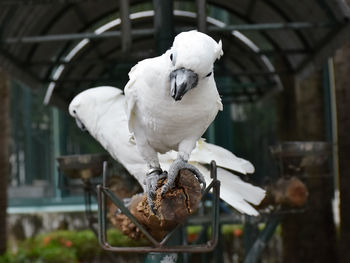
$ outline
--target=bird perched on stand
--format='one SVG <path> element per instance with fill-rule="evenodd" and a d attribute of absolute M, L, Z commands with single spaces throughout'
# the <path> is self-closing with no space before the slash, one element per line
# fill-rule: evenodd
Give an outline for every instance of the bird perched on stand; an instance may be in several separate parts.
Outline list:
<path fill-rule="evenodd" d="M 146 178 L 146 190 L 150 207 L 153 207 L 153 199 L 159 178 L 166 176 L 167 182 L 162 189 L 162 195 L 172 186 L 180 170 L 186 168 L 192 171 L 205 188 L 205 181 L 201 172 L 194 166 L 188 163 L 191 154 L 196 144 L 223 106 L 215 84 L 213 69 L 213 63 L 223 55 L 221 40 L 217 42 L 205 34 L 194 30 L 187 32 L 182 32 L 175 37 L 172 47 L 161 56 L 143 60 L 133 67 L 129 73 L 129 80 L 124 89 L 127 105 L 126 110 L 129 130 L 133 135 L 140 154 L 146 162 L 149 169 Z M 179 153 L 167 172 L 162 172 L 157 153 L 165 153 L 173 149 Z"/>
<path fill-rule="evenodd" d="M 69 106 L 69 112 L 75 119 L 79 127 L 89 132 L 111 155 L 115 159 L 121 163 L 136 179 L 146 192 L 147 186 L 143 184 L 147 176 L 147 164 L 137 147 L 128 129 L 128 119 L 124 110 L 126 101 L 125 97 L 120 89 L 112 87 L 98 87 L 86 90 L 77 95 L 72 101 Z M 209 170 L 202 164 L 209 164 L 211 160 L 215 160 L 218 166 L 217 176 L 221 183 L 220 198 L 242 213 L 250 215 L 258 215 L 256 209 L 250 203 L 255 205 L 259 204 L 265 195 L 265 191 L 258 187 L 252 185 L 241 180 L 240 177 L 224 169 L 228 169 L 241 174 L 254 173 L 254 166 L 248 161 L 237 157 L 229 151 L 221 147 L 205 142 L 202 138 L 195 143 L 195 147 L 188 162 L 196 168 L 203 176 L 206 182 L 210 183 L 211 179 Z M 164 154 L 157 154 L 157 158 L 160 162 L 160 166 L 165 170 L 169 169 L 176 158 L 178 159 L 176 151 L 169 151 Z"/>

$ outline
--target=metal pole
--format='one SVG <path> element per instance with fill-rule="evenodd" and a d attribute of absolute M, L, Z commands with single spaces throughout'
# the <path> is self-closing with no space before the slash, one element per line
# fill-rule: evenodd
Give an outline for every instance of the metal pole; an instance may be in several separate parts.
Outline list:
<path fill-rule="evenodd" d="M 293 30 L 297 30 L 313 28 L 323 28 L 339 26 L 340 23 L 318 22 L 320 23 L 300 22 L 291 22 L 287 23 L 266 23 L 250 24 L 230 25 L 223 27 L 209 27 L 209 30 L 215 32 L 224 32 L 237 30 L 238 31 L 249 31 L 270 30 L 286 30 L 284 29 Z"/>
<path fill-rule="evenodd" d="M 155 11 L 154 16 L 154 27 L 157 49 L 157 53 L 161 54 L 165 52 L 169 48 L 171 47 L 174 36 L 174 32 L 173 9 L 173 0 L 153 0 L 154 10 Z"/>
<path fill-rule="evenodd" d="M 119 38 L 123 35 L 121 31 L 108 31 L 100 34 L 94 33 L 88 32 L 90 33 L 83 33 L 61 34 L 50 35 L 36 36 L 32 36 L 22 37 L 8 38 L 4 40 L 4 44 L 25 43 L 38 43 L 42 42 L 63 41 L 77 40 L 88 39 L 98 39 L 115 37 Z M 150 35 L 154 33 L 154 29 L 135 29 L 130 33 L 134 36 L 145 36 Z"/>
<path fill-rule="evenodd" d="M 196 0 L 197 14 L 197 22 L 198 30 L 205 33 L 207 32 L 207 28 L 206 13 L 206 0 Z"/>
<path fill-rule="evenodd" d="M 121 26 L 122 46 L 122 51 L 124 52 L 130 49 L 131 47 L 132 40 L 131 35 L 131 31 L 130 12 L 129 0 L 120 0 L 120 4 L 121 18 Z"/>
<path fill-rule="evenodd" d="M 163 14 L 169 21 L 163 22 L 157 13 L 162 12 L 163 9 L 167 10 L 166 6 L 172 1 L 153 0 L 155 4 L 159 2 L 158 6 L 155 5 L 155 14 L 154 18 L 155 24 L 155 29 L 151 28 L 145 29 L 135 29 L 131 30 L 131 36 L 146 36 L 156 34 L 156 38 L 161 42 L 159 48 L 164 51 L 171 46 L 171 44 L 175 31 L 178 32 L 194 29 L 196 27 L 183 27 L 174 29 L 172 19 L 172 13 L 167 12 L 167 14 Z M 319 23 L 297 22 L 291 23 L 275 23 L 253 24 L 229 25 L 230 26 L 220 27 L 212 26 L 208 27 L 208 32 L 222 32 L 243 31 L 275 30 L 296 30 L 317 28 L 338 27 L 345 24 L 343 23 Z M 115 37 L 119 39 L 122 35 L 122 31 L 108 31 L 100 34 L 92 33 L 83 33 L 63 34 L 51 35 L 18 37 L 6 38 L 3 42 L 4 44 L 25 43 L 34 43 L 58 41 L 64 41 L 88 39 L 98 39 Z"/>

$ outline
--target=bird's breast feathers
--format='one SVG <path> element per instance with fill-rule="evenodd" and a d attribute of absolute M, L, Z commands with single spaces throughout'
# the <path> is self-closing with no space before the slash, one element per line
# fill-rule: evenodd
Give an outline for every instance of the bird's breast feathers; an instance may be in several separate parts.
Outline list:
<path fill-rule="evenodd" d="M 149 143 L 160 152 L 164 152 L 172 149 L 176 150 L 177 146 L 182 140 L 190 137 L 199 139 L 216 116 L 218 111 L 222 109 L 221 101 L 213 78 L 198 82 L 198 86 L 188 91 L 180 101 L 175 101 L 170 94 L 170 86 L 169 75 L 172 70 L 166 70 L 167 66 L 161 57 L 145 60 L 137 64 L 130 73 L 130 80 L 125 90 L 128 103 L 132 103 L 132 112 L 128 114 L 129 122 L 138 122 L 138 127 L 143 127 Z"/>

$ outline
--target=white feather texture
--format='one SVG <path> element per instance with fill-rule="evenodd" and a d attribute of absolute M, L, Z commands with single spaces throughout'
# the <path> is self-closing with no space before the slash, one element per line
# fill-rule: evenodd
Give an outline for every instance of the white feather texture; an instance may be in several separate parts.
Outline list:
<path fill-rule="evenodd" d="M 143 183 L 147 172 L 147 166 L 145 161 L 141 156 L 136 146 L 128 129 L 128 122 L 126 114 L 124 110 L 125 102 L 125 98 L 121 90 L 113 87 L 97 87 L 85 91 L 77 95 L 70 104 L 69 111 L 72 116 L 82 122 L 91 135 L 110 153 L 112 157 L 120 162 L 137 180 L 144 187 Z M 218 168 L 218 178 L 222 183 L 220 197 L 234 208 L 243 213 L 250 215 L 256 215 L 259 213 L 248 203 L 257 204 L 264 198 L 265 191 L 261 189 L 243 181 L 237 176 L 223 169 Z M 215 160 L 219 166 L 244 174 L 253 172 L 254 168 L 251 163 L 243 159 L 237 157 L 227 150 L 215 145 L 207 143 L 203 140 L 200 140 L 189 161 L 198 168 L 204 174 L 207 184 L 211 181 L 208 169 L 201 164 L 209 164 L 211 160 Z M 176 152 L 171 151 L 164 154 L 158 155 L 162 168 L 167 170 L 176 158 Z"/>
<path fill-rule="evenodd" d="M 159 167 L 157 153 L 165 153 L 171 150 L 177 150 L 182 158 L 187 161 L 198 140 L 222 108 L 221 98 L 218 93 L 213 75 L 207 74 L 213 72 L 213 64 L 222 51 L 220 45 L 210 37 L 197 31 L 182 32 L 175 37 L 172 48 L 159 57 L 143 60 L 133 67 L 129 74 L 130 79 L 124 89 L 126 98 L 126 108 L 129 130 L 134 134 L 135 140 L 141 155 L 150 167 Z M 181 100 L 175 101 L 170 95 L 171 90 L 170 75 L 176 69 L 183 69 L 190 70 L 196 73 L 198 77 L 197 85 L 186 93 Z"/>

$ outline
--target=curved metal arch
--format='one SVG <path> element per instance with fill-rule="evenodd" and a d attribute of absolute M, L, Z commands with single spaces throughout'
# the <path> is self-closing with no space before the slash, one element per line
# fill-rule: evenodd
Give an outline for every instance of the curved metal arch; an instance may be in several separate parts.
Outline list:
<path fill-rule="evenodd" d="M 226 54 L 223 58 L 224 61 L 229 60 L 234 64 L 243 72 L 246 70 L 247 70 L 247 65 L 245 65 L 238 59 L 233 56 L 235 55 L 231 53 L 233 52 L 226 52 Z M 250 55 L 248 62 L 254 64 L 257 69 L 261 69 L 261 66 L 258 60 L 253 60 Z M 243 77 L 234 76 L 233 73 L 234 73 L 229 67 L 228 70 L 231 74 L 231 76 L 235 77 L 238 81 L 240 83 L 245 83 L 242 80 Z M 253 76 L 249 75 L 248 76 L 244 76 L 244 78 L 249 79 L 250 82 L 254 82 L 255 80 L 255 78 Z M 241 45 L 236 46 L 236 47 L 238 50 L 245 51 L 245 48 Z M 266 79 L 269 77 L 263 77 Z M 223 43 L 225 43 L 224 40 Z"/>
<path fill-rule="evenodd" d="M 237 67 L 243 70 L 247 69 L 247 67 L 242 63 L 241 63 L 233 57 L 231 55 L 230 59 Z M 257 59 L 258 60 L 253 60 L 251 56 L 248 61 L 248 62 L 253 64 L 257 68 L 263 68 L 262 62 L 263 64 L 264 62 Z M 110 71 L 110 65 L 109 68 L 105 67 L 105 70 L 101 70 L 99 74 L 96 75 L 105 75 L 105 72 Z M 236 76 L 230 76 L 236 79 L 237 83 L 242 83 L 242 80 Z M 93 68 L 94 67 L 89 67 L 85 72 L 86 75 L 90 74 L 89 73 Z M 254 78 L 251 76 L 245 76 L 251 81 L 249 82 L 254 82 Z M 88 47 L 82 52 L 87 53 L 91 51 L 86 49 L 91 49 L 94 47 Z M 239 44 L 239 49 L 243 50 L 243 45 L 245 44 L 241 44 L 240 46 Z M 119 50 L 119 47 L 115 47 L 112 52 L 116 52 L 114 51 Z M 258 78 L 264 78 L 269 81 L 269 77 L 261 77 L 261 76 Z M 192 15 L 191 17 L 187 16 L 184 17 L 187 18 L 192 18 Z M 195 24 L 195 21 L 191 21 L 194 22 L 191 24 Z M 229 37 L 235 37 L 231 35 L 230 35 Z M 178 16 L 182 16 L 179 13 Z M 104 57 L 108 55 L 104 54 Z M 195 19 L 195 15 L 193 18 Z M 266 69 L 266 65 L 264 65 L 265 67 Z"/>
<path fill-rule="evenodd" d="M 117 9 L 113 10 L 111 10 L 108 12 L 98 17 L 91 21 L 91 23 L 84 25 L 84 27 L 78 32 L 83 32 L 90 28 L 99 21 L 107 16 L 108 16 L 116 12 Z M 74 41 L 67 41 L 63 46 L 61 50 L 57 56 L 56 57 L 56 62 L 60 61 L 62 58 L 67 52 L 67 51 Z M 47 72 L 45 78 L 46 78 L 50 75 L 54 68 L 54 65 L 50 67 L 48 67 Z"/>
<path fill-rule="evenodd" d="M 217 6 L 227 11 L 229 10 L 230 12 L 234 14 L 242 20 L 247 22 L 249 23 L 253 23 L 254 21 L 237 12 L 233 9 L 231 7 L 229 4 L 229 1 L 226 1 L 218 2 L 215 0 L 209 0 L 207 1 L 213 5 L 213 6 Z M 270 37 L 268 33 L 264 32 L 261 32 L 261 33 L 271 44 L 275 49 L 275 50 L 282 51 L 278 43 L 275 42 L 272 37 Z M 287 56 L 282 56 L 283 61 L 284 63 L 287 67 L 289 71 L 293 71 L 295 70 Z M 306 50 L 310 50 L 310 47 L 306 49 Z M 291 21 L 292 21 L 291 18 L 287 18 Z M 298 31 L 294 30 L 295 31 L 297 32 L 298 34 Z"/>
<path fill-rule="evenodd" d="M 226 5 L 227 3 L 226 1 L 225 4 L 218 3 L 214 0 L 208 0 L 208 4 L 209 3 L 214 6 L 221 8 L 227 11 L 232 15 L 233 14 L 242 20 L 247 22 L 248 23 L 254 23 L 254 21 L 240 14 Z M 275 50 L 282 51 L 283 51 L 276 41 L 275 42 L 271 36 L 270 36 L 265 32 L 260 32 L 260 33 L 266 40 L 268 42 L 273 46 Z M 288 70 L 293 70 L 293 68 L 289 60 L 286 56 L 282 56 L 284 63 L 287 66 Z M 184 0 L 187 1 L 189 0 Z"/>
<path fill-rule="evenodd" d="M 90 48 L 89 45 L 86 49 L 85 46 L 81 51 L 80 53 L 80 50 L 78 56 L 84 57 L 84 53 L 88 54 L 96 47 L 94 47 L 90 45 Z M 89 74 L 90 69 L 87 69 L 83 72 L 85 72 L 85 75 Z M 120 46 L 117 45 L 119 43 L 117 42 L 116 41 L 116 48 L 114 49 L 120 49 Z M 98 44 L 103 43 L 102 40 L 101 42 L 100 40 Z M 91 67 L 88 67 L 92 70 L 93 69 L 92 65 Z M 116 26 L 118 27 L 121 25 L 119 24 Z M 105 53 L 103 57 L 106 57 L 106 55 Z M 150 39 L 153 36 L 149 36 Z M 68 66 L 69 66 L 69 64 L 65 65 Z M 107 25 L 109 23 L 108 21 Z"/>
<path fill-rule="evenodd" d="M 249 57 L 249 61 L 250 60 L 252 64 L 255 64 L 255 67 L 258 68 L 262 68 L 261 62 L 257 60 L 252 59 L 252 57 Z M 104 54 L 104 58 L 105 57 L 117 51 L 118 50 L 120 50 L 120 45 L 116 45 L 115 48 L 114 48 L 107 53 Z M 80 54 L 79 56 L 84 56 L 84 53 L 89 53 L 93 47 L 86 47 Z M 238 68 L 244 70 L 247 68 L 243 64 L 238 61 L 237 62 Z M 139 40 L 142 39 L 142 40 L 147 39 L 151 39 L 151 36 L 147 37 L 139 38 Z M 234 76 L 235 79 L 236 77 L 237 82 L 241 82 L 241 81 L 238 77 Z M 239 46 L 239 49 L 243 50 L 243 44 Z M 252 82 L 254 81 L 253 77 L 249 77 Z M 103 75 L 105 71 L 101 71 L 102 76 Z M 85 72 L 85 74 L 89 74 L 89 72 Z M 233 56 L 231 59 L 234 60 L 235 60 Z M 195 22 L 196 21 L 192 21 L 194 25 Z M 229 37 L 233 37 L 231 34 Z M 232 42 L 230 41 L 228 40 L 228 42 Z M 138 41 L 134 41 L 135 43 Z M 185 17 L 188 18 L 190 17 Z"/>
<path fill-rule="evenodd" d="M 75 7 L 79 7 L 80 2 L 78 1 L 76 2 L 70 3 L 68 2 L 65 7 L 61 7 L 63 8 L 53 17 L 51 19 L 47 24 L 44 29 L 40 31 L 39 35 L 43 35 L 47 34 L 54 25 L 58 23 L 67 12 L 68 10 L 73 8 Z M 117 6 L 114 8 L 97 17 L 92 20 L 87 24 L 85 24 L 83 28 L 82 28 L 77 32 L 83 32 L 99 21 L 101 21 L 103 18 L 108 16 L 114 13 L 119 12 L 119 3 L 120 2 L 116 1 Z M 27 61 L 31 61 L 32 57 L 32 56 L 35 52 L 36 51 L 33 49 L 37 49 L 40 44 L 36 43 L 33 47 L 31 56 L 26 58 Z M 131 3 L 132 1 L 134 6 L 135 5 L 146 2 L 152 2 L 149 0 L 131 0 Z M 68 41 L 69 45 L 72 41 Z M 64 46 L 66 47 L 62 49 L 64 49 L 68 46 Z M 85 1 L 80 1 L 83 2 Z"/>
<path fill-rule="evenodd" d="M 46 25 L 40 32 L 39 35 L 43 35 L 47 34 L 54 25 L 55 24 L 61 19 L 62 16 L 66 14 L 67 9 L 68 9 L 73 5 L 74 5 L 73 3 L 72 3 L 65 4 L 69 7 L 62 7 L 62 9 L 56 13 L 56 15 L 52 17 L 48 23 Z M 31 61 L 33 56 L 40 45 L 39 43 L 35 43 L 31 49 L 28 53 L 26 57 L 26 61 Z"/>
<path fill-rule="evenodd" d="M 271 9 L 275 10 L 278 14 L 286 20 L 286 22 L 290 22 L 293 21 L 283 10 L 274 3 L 269 0 L 260 0 L 266 3 Z M 305 37 L 301 31 L 297 30 L 293 30 L 294 32 L 299 38 L 303 44 L 305 47 L 306 45 L 306 49 L 308 49 L 311 47 L 308 40 Z"/>
<path fill-rule="evenodd" d="M 84 27 L 78 32 L 83 32 L 92 27 L 101 21 L 105 18 L 112 15 L 112 14 L 120 12 L 119 11 L 119 4 L 116 8 L 108 10 L 108 12 L 105 12 L 99 16 L 88 22 L 91 22 L 89 23 L 84 25 Z M 53 66 L 49 66 L 45 75 L 45 80 L 49 77 L 58 61 L 60 61 L 62 58 L 66 53 L 73 41 L 68 41 L 62 48 L 60 53 L 56 56 L 56 60 Z M 129 7 L 131 8 L 134 6 L 148 2 L 152 3 L 151 1 L 137 0 L 133 1 L 132 0 L 133 4 Z M 54 23 L 49 27 L 51 28 L 53 27 L 55 23 Z M 74 5 L 73 5 L 69 8 L 73 8 Z M 30 57 L 29 62 L 31 59 Z"/>
<path fill-rule="evenodd" d="M 134 39 L 133 42 L 136 43 L 143 41 L 152 40 L 154 39 L 154 37 L 150 35 L 151 36 L 145 36 L 137 38 L 139 39 Z M 109 50 L 109 52 L 105 54 L 105 56 L 112 55 L 110 54 L 114 53 L 118 51 L 121 51 L 121 44 L 117 46 L 116 45 L 114 49 Z M 102 70 L 100 75 L 102 76 L 107 72 L 110 70 L 105 68 L 107 67 L 104 68 L 107 69 L 103 71 Z M 90 84 L 94 82 L 95 81 L 91 81 Z"/>
<path fill-rule="evenodd" d="M 89 27 L 91 27 L 92 24 L 97 23 L 98 20 L 101 19 L 102 19 L 108 15 L 109 14 L 104 13 L 104 14 L 100 16 L 101 17 L 95 19 L 95 21 L 94 21 L 85 27 L 85 29 Z M 68 46 L 66 45 L 64 49 L 65 51 L 62 50 L 62 52 L 58 57 L 57 55 L 58 60 L 61 59 L 67 49 Z M 284 55 L 283 58 L 285 61 L 286 63 L 287 61 L 290 68 L 289 61 Z M 110 10 L 109 15 L 112 13 L 117 11 L 119 9 L 115 9 L 111 11 Z M 268 42 L 272 43 L 273 46 L 276 47 L 273 42 L 272 39 L 269 39 Z M 52 67 L 48 69 L 48 72 L 51 72 L 53 68 Z M 143 2 L 150 2 L 148 1 L 136 1 L 140 3 Z M 277 44 L 276 44 L 277 46 L 279 45 Z"/>

